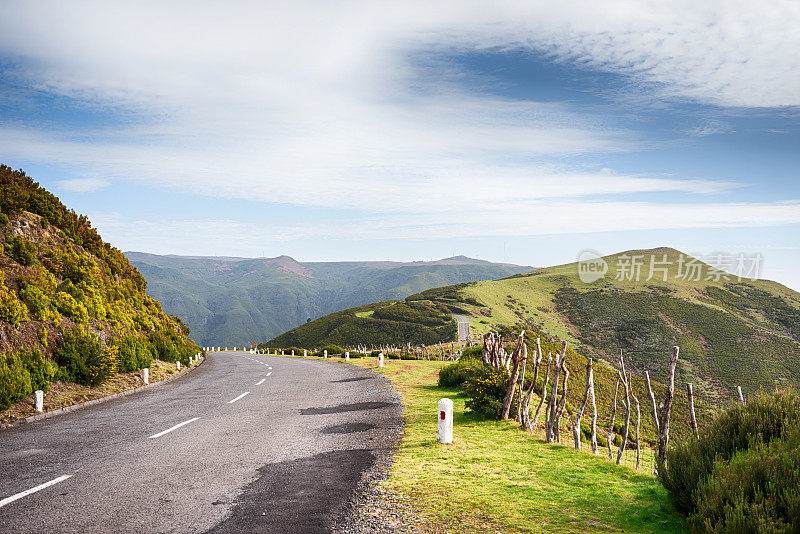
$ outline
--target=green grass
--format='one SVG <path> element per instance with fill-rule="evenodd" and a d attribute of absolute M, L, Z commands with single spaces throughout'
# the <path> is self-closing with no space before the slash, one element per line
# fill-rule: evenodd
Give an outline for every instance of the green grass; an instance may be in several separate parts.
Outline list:
<path fill-rule="evenodd" d="M 385 368 L 378 368 L 375 358 L 365 358 L 351 363 L 380 372 L 392 381 L 402 397 L 405 408 L 406 428 L 386 486 L 412 498 L 422 531 L 447 532 L 655 532 L 682 532 L 686 530 L 685 522 L 672 506 L 665 490 L 651 475 L 613 464 L 606 458 L 574 450 L 571 446 L 546 444 L 540 435 L 526 433 L 510 422 L 478 420 L 464 411 L 464 400 L 457 389 L 436 387 L 438 371 L 445 363 L 433 361 L 387 361 Z M 455 440 L 452 445 L 439 445 L 436 439 L 436 403 L 442 397 L 450 397 L 455 403 L 454 432 Z M 647 465 L 653 465 L 650 453 Z"/>

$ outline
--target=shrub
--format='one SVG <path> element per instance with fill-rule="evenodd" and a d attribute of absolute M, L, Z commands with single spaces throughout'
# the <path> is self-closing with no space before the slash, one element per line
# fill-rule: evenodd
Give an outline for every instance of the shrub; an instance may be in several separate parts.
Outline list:
<path fill-rule="evenodd" d="M 14 293 L 8 289 L 2 281 L 2 273 L 0 273 L 0 320 L 8 322 L 16 326 L 20 323 L 28 320 L 28 308 L 17 297 Z"/>
<path fill-rule="evenodd" d="M 152 352 L 153 356 L 163 361 L 170 362 L 181 361 L 183 364 L 188 365 L 188 359 L 199 351 L 199 347 L 191 341 L 180 336 L 176 331 L 169 329 L 165 329 L 150 333 L 148 337 L 151 344 Z"/>
<path fill-rule="evenodd" d="M 705 524 L 705 518 L 724 512 L 726 520 L 730 519 L 731 530 L 741 519 L 738 514 L 755 503 L 768 499 L 777 486 L 767 487 L 754 486 L 738 497 L 740 506 L 733 501 L 722 503 L 705 503 L 700 500 L 707 499 L 710 488 L 722 488 L 731 495 L 735 485 L 747 481 L 762 484 L 759 472 L 770 462 L 763 455 L 774 447 L 781 448 L 780 443 L 772 446 L 771 442 L 784 440 L 800 427 L 800 396 L 793 392 L 780 391 L 754 399 L 744 407 L 736 406 L 720 414 L 714 422 L 703 430 L 699 440 L 694 439 L 668 450 L 667 464 L 659 474 L 660 480 L 668 490 L 677 507 L 684 512 L 692 515 L 694 525 Z M 752 520 L 753 530 L 760 519 L 757 514 Z M 795 515 L 795 522 L 800 521 L 800 515 Z M 769 468 L 780 469 L 776 464 Z M 786 496 L 790 500 L 796 497 Z"/>
<path fill-rule="evenodd" d="M 416 355 L 409 353 L 405 352 L 401 352 L 398 357 L 402 360 L 416 360 L 418 359 Z"/>
<path fill-rule="evenodd" d="M 0 226 L 4 226 L 9 225 L 10 221 L 8 217 L 5 213 L 0 212 Z"/>
<path fill-rule="evenodd" d="M 88 321 L 89 316 L 88 311 L 85 306 L 75 300 L 75 299 L 71 294 L 60 291 L 57 292 L 54 300 L 56 306 L 59 311 L 77 323 L 84 324 Z"/>
<path fill-rule="evenodd" d="M 386 353 L 385 355 L 387 359 L 398 360 L 402 357 L 401 356 L 400 353 Z"/>
<path fill-rule="evenodd" d="M 459 361 L 474 360 L 482 361 L 482 353 L 483 347 L 480 345 L 477 346 L 467 347 L 463 349 L 462 354 Z"/>
<path fill-rule="evenodd" d="M 797 532 L 800 527 L 800 426 L 796 426 L 784 433 L 784 438 L 774 440 L 768 444 L 758 443 L 755 447 L 736 452 L 729 462 L 716 461 L 711 475 L 699 484 L 696 495 L 697 510 L 688 520 L 694 532 Z"/>
<path fill-rule="evenodd" d="M 31 381 L 30 374 L 25 367 L 17 354 L 0 354 L 0 409 L 4 410 L 10 406 L 15 402 L 29 395 L 31 391 Z"/>
<path fill-rule="evenodd" d="M 22 265 L 29 266 L 37 262 L 38 248 L 36 245 L 27 239 L 21 236 L 15 236 L 7 239 L 7 252 L 10 257 Z"/>
<path fill-rule="evenodd" d="M 76 328 L 65 333 L 63 343 L 55 352 L 56 361 L 61 367 L 61 375 L 64 379 L 85 385 L 94 386 L 100 384 L 115 374 L 117 367 L 117 347 L 111 346 L 105 349 L 101 345 L 100 341 L 92 334 Z"/>
<path fill-rule="evenodd" d="M 119 371 L 126 372 L 131 372 L 145 368 L 150 367 L 153 357 L 151 344 L 145 337 L 133 335 L 127 335 L 114 341 L 113 345 L 117 347 L 119 364 Z"/>
<path fill-rule="evenodd" d="M 49 391 L 49 382 L 55 379 L 58 374 L 59 369 L 56 363 L 42 354 L 37 348 L 30 350 L 21 350 L 18 354 L 22 362 L 30 374 L 31 386 L 31 392 L 37 390 L 41 390 L 45 392 Z"/>
<path fill-rule="evenodd" d="M 328 355 L 339 354 L 344 354 L 345 350 L 339 345 L 330 344 L 323 347 L 320 351 L 322 353 L 327 350 Z"/>
<path fill-rule="evenodd" d="M 509 379 L 508 372 L 481 365 L 474 370 L 471 375 L 464 383 L 465 394 L 470 398 L 464 403 L 468 410 L 480 416 L 495 419 L 499 418 L 503 400 L 505 396 Z M 515 409 L 515 401 L 511 407 Z"/>
<path fill-rule="evenodd" d="M 42 217 L 40 222 L 41 226 L 43 229 L 47 229 L 49 226 L 49 222 L 47 218 L 46 217 Z"/>
<path fill-rule="evenodd" d="M 438 385 L 444 387 L 461 387 L 464 383 L 475 371 L 483 366 L 483 362 L 469 359 L 452 363 L 445 366 L 440 370 L 438 380 Z"/>

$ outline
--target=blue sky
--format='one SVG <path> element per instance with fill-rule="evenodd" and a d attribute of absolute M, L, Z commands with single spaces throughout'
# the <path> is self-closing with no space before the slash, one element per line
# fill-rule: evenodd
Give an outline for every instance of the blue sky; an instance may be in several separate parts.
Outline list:
<path fill-rule="evenodd" d="M 104 237 L 123 250 L 200 255 L 273 256 L 287 253 L 300 260 L 432 259 L 458 254 L 538 266 L 572 261 L 587 247 L 604 253 L 668 245 L 696 255 L 762 253 L 766 276 L 800 290 L 798 231 L 800 227 L 800 36 L 800 9 L 793 3 L 607 2 L 537 3 L 316 3 L 137 4 L 121 8 L 93 2 L 2 4 L 0 14 L 0 160 L 28 172 L 75 210 L 89 215 Z"/>

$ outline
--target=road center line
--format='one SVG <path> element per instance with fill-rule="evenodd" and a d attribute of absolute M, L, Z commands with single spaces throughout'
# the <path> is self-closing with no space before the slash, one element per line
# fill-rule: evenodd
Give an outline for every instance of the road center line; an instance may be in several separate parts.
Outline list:
<path fill-rule="evenodd" d="M 250 393 L 249 391 L 246 392 L 233 399 L 227 402 L 230 404 L 231 404 L 239 400 L 244 397 Z"/>
<path fill-rule="evenodd" d="M 62 476 L 40 485 L 35 487 L 0 500 L 0 508 L 17 500 L 26 496 L 34 493 L 53 485 L 65 480 L 71 477 L 73 475 L 62 475 Z"/>
<path fill-rule="evenodd" d="M 270 376 L 272 373 L 272 371 L 271 371 L 267 373 L 266 376 Z"/>
<path fill-rule="evenodd" d="M 168 429 L 153 435 L 149 436 L 148 439 L 152 439 L 160 437 L 164 435 L 181 427 L 199 419 L 199 417 L 196 417 L 180 423 Z"/>
<path fill-rule="evenodd" d="M 256 385 L 260 385 L 267 379 L 263 378 L 258 382 L 257 381 Z"/>

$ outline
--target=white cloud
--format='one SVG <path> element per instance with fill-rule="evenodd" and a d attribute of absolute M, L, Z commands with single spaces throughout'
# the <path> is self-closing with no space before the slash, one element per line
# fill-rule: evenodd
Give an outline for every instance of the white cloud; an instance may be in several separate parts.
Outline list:
<path fill-rule="evenodd" d="M 6 124 L 0 127 L 0 145 L 6 158 L 52 163 L 77 169 L 86 178 L 61 185 L 74 188 L 119 179 L 214 196 L 333 208 L 344 207 L 395 214 L 383 220 L 388 236 L 429 232 L 550 233 L 608 227 L 611 218 L 621 227 L 670 224 L 725 225 L 754 212 L 773 221 L 788 219 L 796 204 L 773 211 L 766 205 L 745 207 L 740 215 L 731 204 L 692 206 L 593 202 L 597 196 L 659 192 L 715 194 L 738 185 L 724 181 L 621 174 L 545 164 L 566 156 L 607 154 L 641 148 L 642 141 L 632 132 L 610 128 L 591 114 L 579 113 L 566 104 L 516 101 L 459 89 L 457 69 L 419 71 L 410 58 L 422 51 L 441 54 L 490 49 L 531 50 L 594 69 L 627 74 L 634 86 L 656 95 L 734 107 L 800 106 L 800 5 L 795 2 L 618 2 L 395 2 L 177 3 L 33 2 L 5 4 L 0 22 L 0 52 L 15 68 L 6 74 L 18 84 L 82 100 L 98 112 L 124 110 L 138 118 L 134 125 L 118 131 L 47 131 Z M 712 134 L 721 127 L 710 123 L 697 128 L 696 135 Z M 483 209 L 471 221 L 458 214 Z M 740 219 L 761 225 L 758 216 Z"/>
<path fill-rule="evenodd" d="M 98 178 L 80 178 L 76 179 L 61 180 L 57 182 L 57 186 L 61 189 L 65 191 L 84 193 L 96 192 L 105 188 L 109 185 L 109 181 Z"/>

